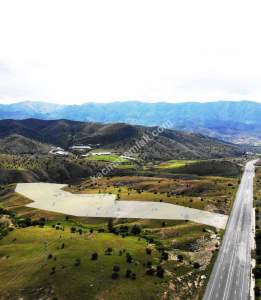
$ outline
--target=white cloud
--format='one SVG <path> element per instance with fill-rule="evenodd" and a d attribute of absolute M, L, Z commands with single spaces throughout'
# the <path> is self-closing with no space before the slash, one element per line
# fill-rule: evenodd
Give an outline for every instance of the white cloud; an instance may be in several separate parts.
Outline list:
<path fill-rule="evenodd" d="M 117 100 L 167 101 L 198 100 L 205 101 L 220 99 L 234 100 L 245 99 L 260 101 L 261 83 L 261 42 L 260 37 L 261 19 L 259 15 L 261 5 L 259 0 L 197 0 L 109 0 L 44 0 L 40 1 L 30 0 L 1 0 L 0 5 L 0 101 L 41 100 L 65 103 L 80 103 L 88 101 L 103 102 Z"/>

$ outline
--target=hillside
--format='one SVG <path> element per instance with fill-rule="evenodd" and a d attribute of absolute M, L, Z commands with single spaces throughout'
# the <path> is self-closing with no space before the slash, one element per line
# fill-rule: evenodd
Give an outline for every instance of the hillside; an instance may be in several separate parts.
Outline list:
<path fill-rule="evenodd" d="M 197 134 L 187 133 L 166 129 L 155 136 L 153 135 L 158 129 L 154 127 L 135 126 L 122 123 L 116 124 L 110 124 L 88 123 L 64 120 L 53 120 L 49 121 L 45 120 L 29 119 L 25 120 L 0 120 L 0 138 L 3 144 L 7 138 L 15 134 L 41 143 L 50 144 L 67 148 L 76 144 L 100 144 L 100 148 L 111 149 L 118 152 L 123 153 L 131 150 L 132 154 L 137 154 L 146 160 L 164 160 L 178 158 L 178 159 L 209 158 L 236 156 L 243 153 L 238 148 L 231 144 Z M 19 147 L 15 150 L 19 153 Z M 16 147 L 16 143 L 14 143 L 13 147 Z"/>
<path fill-rule="evenodd" d="M 261 104 L 256 102 L 244 101 L 237 102 L 221 101 L 205 103 L 190 102 L 184 103 L 149 103 L 133 101 L 127 102 L 97 103 L 88 103 L 80 105 L 59 105 L 40 102 L 25 102 L 7 105 L 0 105 L 0 119 L 8 119 L 6 118 L 19 119 L 34 118 L 51 120 L 52 119 L 66 119 L 80 121 L 91 122 L 114 123 L 119 122 L 149 126 L 160 125 L 168 120 L 172 123 L 174 129 L 194 132 L 236 143 L 244 144 L 261 145 Z"/>
<path fill-rule="evenodd" d="M 0 140 L 0 153 L 15 154 L 31 153 L 32 154 L 38 153 L 39 154 L 44 154 L 48 153 L 51 149 L 51 145 L 44 144 L 17 134 L 13 134 L 11 135 L 6 137 Z"/>

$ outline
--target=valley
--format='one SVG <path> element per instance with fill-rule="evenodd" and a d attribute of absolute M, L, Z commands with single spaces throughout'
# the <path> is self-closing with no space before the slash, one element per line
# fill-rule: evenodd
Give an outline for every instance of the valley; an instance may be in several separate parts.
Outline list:
<path fill-rule="evenodd" d="M 238 146 L 202 136 L 182 133 L 166 129 L 157 136 L 153 136 L 153 129 L 119 124 L 107 125 L 65 121 L 26 120 L 0 123 L 3 127 L 0 142 L 3 146 L 0 152 L 0 250 L 1 300 L 22 298 L 26 300 L 43 299 L 124 299 L 160 299 L 173 300 L 202 299 L 223 237 L 225 226 L 233 205 L 245 162 L 248 158 Z M 141 140 L 145 135 L 150 136 L 148 144 L 138 147 L 136 142 Z M 129 150 L 136 145 L 135 150 Z"/>

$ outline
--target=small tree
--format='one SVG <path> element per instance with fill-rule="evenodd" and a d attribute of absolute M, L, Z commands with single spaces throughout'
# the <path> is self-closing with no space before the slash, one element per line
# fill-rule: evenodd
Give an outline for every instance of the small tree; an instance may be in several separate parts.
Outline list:
<path fill-rule="evenodd" d="M 71 227 L 71 233 L 75 233 L 76 232 L 76 228 L 75 227 Z"/>
<path fill-rule="evenodd" d="M 152 251 L 152 249 L 147 247 L 146 250 L 146 254 L 151 255 Z"/>
<path fill-rule="evenodd" d="M 183 255 L 179 254 L 177 257 L 179 262 L 183 262 L 184 258 L 183 259 Z"/>
<path fill-rule="evenodd" d="M 161 257 L 162 259 L 167 261 L 169 257 L 169 254 L 168 253 L 164 251 L 163 253 L 162 251 Z"/>
<path fill-rule="evenodd" d="M 158 266 L 157 267 L 156 274 L 159 278 L 163 278 L 164 277 L 164 273 L 165 271 L 160 265 Z"/>
<path fill-rule="evenodd" d="M 112 279 L 116 280 L 119 276 L 120 275 L 116 272 L 113 272 L 111 278 L 112 276 Z"/>
<path fill-rule="evenodd" d="M 132 263 L 133 259 L 131 255 L 128 253 L 127 252 L 126 259 L 127 263 Z"/>
<path fill-rule="evenodd" d="M 96 252 L 92 254 L 91 259 L 92 260 L 97 260 L 98 258 L 98 253 Z"/>
<path fill-rule="evenodd" d="M 137 235 L 141 233 L 141 229 L 140 226 L 135 224 L 132 228 L 131 231 L 132 234 Z"/>
<path fill-rule="evenodd" d="M 113 219 L 111 217 L 108 221 L 107 228 L 108 226 L 108 231 L 111 233 L 115 232 L 114 231 L 113 223 Z"/>
<path fill-rule="evenodd" d="M 126 270 L 126 276 L 125 274 L 126 278 L 130 278 L 132 273 L 133 272 L 129 269 Z"/>
<path fill-rule="evenodd" d="M 78 259 L 75 259 L 75 261 L 74 265 L 78 267 L 79 265 L 80 267 L 81 262 L 80 258 L 76 258 Z"/>
<path fill-rule="evenodd" d="M 146 274 L 150 276 L 153 276 L 155 272 L 155 269 L 154 268 L 150 268 L 146 270 Z"/>
<path fill-rule="evenodd" d="M 120 270 L 120 269 L 119 265 L 114 265 L 113 268 L 114 273 L 115 272 L 119 272 Z"/>

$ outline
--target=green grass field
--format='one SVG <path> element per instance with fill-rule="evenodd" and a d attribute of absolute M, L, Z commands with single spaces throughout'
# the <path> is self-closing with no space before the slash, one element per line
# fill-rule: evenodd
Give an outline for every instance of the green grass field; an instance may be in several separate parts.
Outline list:
<path fill-rule="evenodd" d="M 1 278 L 0 287 L 2 294 L 7 294 L 23 289 L 28 297 L 27 290 L 32 294 L 32 300 L 38 293 L 37 288 L 51 289 L 58 299 L 136 299 L 158 299 L 163 291 L 165 285 L 164 280 L 157 277 L 148 278 L 145 274 L 145 269 L 143 265 L 149 258 L 154 264 L 159 264 L 159 255 L 156 251 L 150 258 L 145 252 L 146 244 L 144 240 L 140 240 L 136 237 L 128 237 L 124 238 L 107 233 L 82 234 L 72 233 L 66 228 L 63 232 L 50 228 L 27 228 L 16 230 L 8 235 L 4 240 L 0 241 L 1 270 L 0 274 Z M 119 279 L 115 280 L 111 278 L 113 265 L 120 265 Z M 138 284 L 134 284 L 132 279 L 125 278 L 127 268 L 136 274 Z M 127 263 L 125 254 L 119 255 L 119 251 L 124 249 L 134 257 L 134 263 Z M 98 261 L 90 260 L 93 252 L 98 252 Z M 113 248 L 112 256 L 105 255 L 105 251 L 109 247 Z M 78 257 L 81 261 L 80 266 L 73 265 Z M 50 254 L 54 255 L 52 259 L 45 258 Z M 66 248 L 60 249 L 64 242 Z M 54 267 L 55 273 L 51 274 Z"/>
<path fill-rule="evenodd" d="M 108 233 L 108 219 L 66 217 L 62 215 L 25 207 L 24 205 L 28 200 L 16 194 L 10 192 L 4 196 L 0 197 L 1 206 L 15 212 L 17 217 L 29 217 L 33 219 L 45 218 L 49 220 L 44 227 L 34 226 L 23 228 L 16 228 L 0 241 L 0 272 L 1 280 L 0 285 L 1 295 L 0 299 L 16 299 L 20 297 L 26 300 L 41 299 L 100 299 L 161 299 L 164 295 L 170 299 L 197 299 L 198 295 L 203 292 L 206 282 L 201 276 L 209 273 L 212 258 L 215 253 L 217 240 L 210 238 L 210 234 L 216 232 L 214 228 L 184 221 L 136 220 L 120 219 L 114 220 L 113 225 L 118 234 Z M 164 277 L 146 275 L 148 261 L 156 268 L 159 264 L 165 270 Z M 120 268 L 118 280 L 112 279 L 112 269 L 117 264 Z M 134 235 L 130 233 L 134 225 L 138 225 L 141 229 L 140 234 Z M 128 268 L 136 275 L 136 279 L 126 278 L 125 273 Z M 134 260 L 129 264 L 125 258 L 128 251 Z M 161 260 L 163 250 L 168 253 L 169 260 Z M 94 261 L 90 258 L 94 252 L 98 252 L 98 259 Z M 112 255 L 105 255 L 106 248 L 113 248 Z M 201 267 L 196 270 L 193 265 L 197 261 Z M 146 253 L 147 246 L 153 251 L 150 255 Z M 80 265 L 75 266 L 76 260 L 80 258 Z M 178 255 L 182 255 L 182 262 L 177 259 Z M 72 227 L 76 229 L 75 233 L 70 232 Z M 125 231 L 127 226 L 128 230 L 127 236 Z M 48 259 L 49 253 L 53 256 Z M 61 244 L 65 245 L 63 250 Z M 189 289 L 187 283 L 191 284 Z M 222 234 L 221 230 L 218 235 Z"/>
<path fill-rule="evenodd" d="M 199 160 L 172 160 L 165 162 L 160 164 L 160 165 L 157 166 L 158 169 L 170 169 L 184 167 L 186 165 L 187 165 L 199 162 Z"/>
<path fill-rule="evenodd" d="M 103 161 L 117 163 L 115 162 L 119 163 L 128 162 L 128 160 L 124 158 L 120 157 L 120 155 L 112 154 L 108 155 L 93 155 L 89 156 L 86 158 L 87 160 L 96 161 Z"/>

